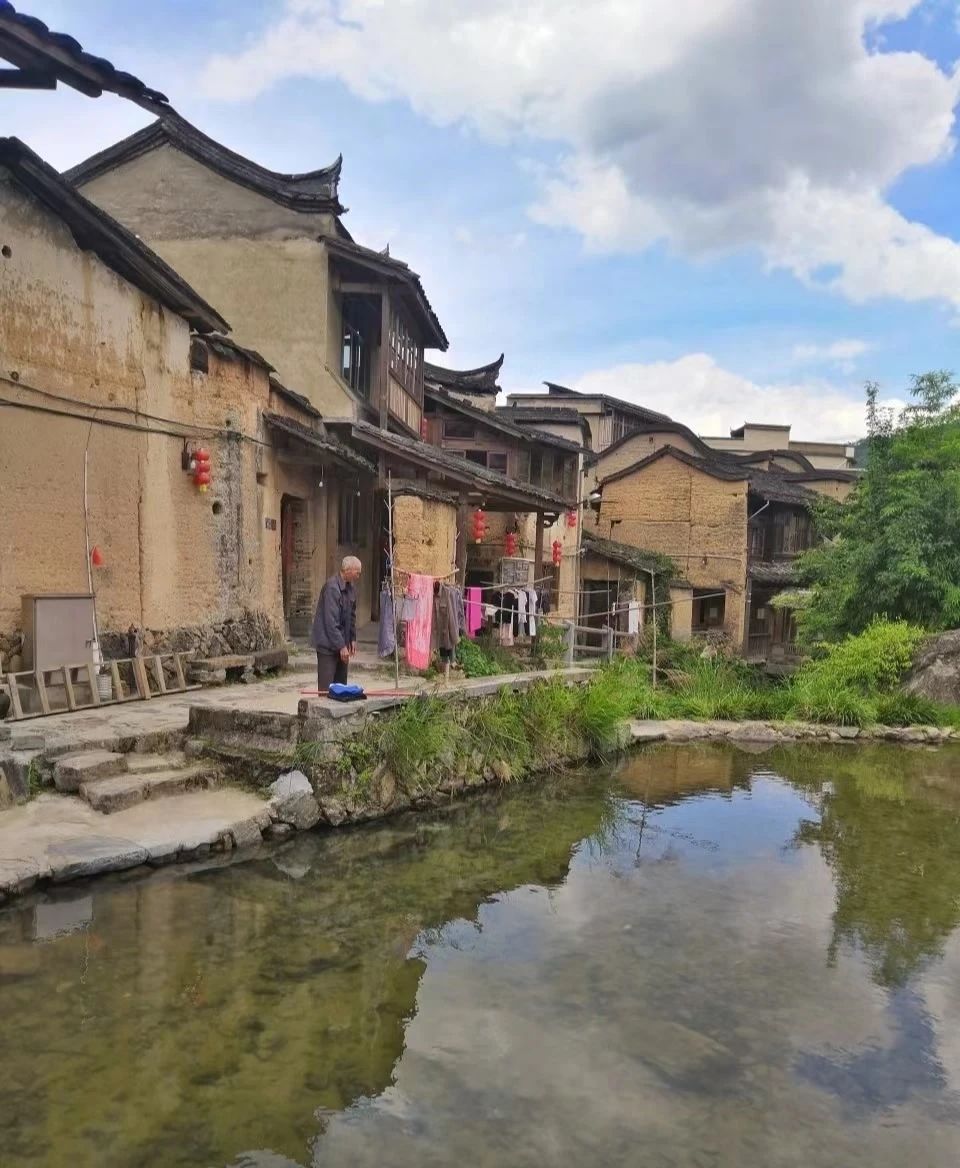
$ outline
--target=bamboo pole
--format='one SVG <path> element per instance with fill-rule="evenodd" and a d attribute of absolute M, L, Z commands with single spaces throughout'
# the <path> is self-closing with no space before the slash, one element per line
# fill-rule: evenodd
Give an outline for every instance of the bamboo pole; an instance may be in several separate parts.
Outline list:
<path fill-rule="evenodd" d="M 657 624 L 656 591 L 656 579 L 655 572 L 650 571 L 651 580 L 653 627 L 652 656 L 652 686 L 655 690 L 657 686 L 658 651 L 657 640 L 658 633 Z"/>

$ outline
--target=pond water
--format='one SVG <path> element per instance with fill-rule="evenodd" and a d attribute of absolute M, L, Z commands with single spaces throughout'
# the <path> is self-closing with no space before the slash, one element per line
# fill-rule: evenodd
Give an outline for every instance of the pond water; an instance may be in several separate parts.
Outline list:
<path fill-rule="evenodd" d="M 642 1165 L 647 1168 L 953 1167 L 960 1150 L 960 752 L 883 748 L 797 748 L 753 755 L 723 747 L 647 749 L 612 769 L 569 775 L 363 830 L 300 837 L 253 860 L 62 889 L 0 912 L 0 1162 L 7 1168 L 286 1168 L 335 1165 L 448 1166 Z"/>

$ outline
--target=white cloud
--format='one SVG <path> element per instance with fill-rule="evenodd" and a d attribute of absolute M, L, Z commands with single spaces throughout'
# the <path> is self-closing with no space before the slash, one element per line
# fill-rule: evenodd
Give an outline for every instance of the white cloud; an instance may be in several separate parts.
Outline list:
<path fill-rule="evenodd" d="M 883 23 L 907 17 L 920 0 L 669 0 L 529 0 L 523 6 L 509 0 L 287 0 L 280 16 L 242 54 L 212 58 L 203 79 L 208 94 L 241 100 L 291 75 L 338 78 L 363 99 L 406 101 L 437 124 L 468 123 L 487 136 L 557 143 L 566 156 L 547 178 L 531 215 L 543 224 L 576 229 L 596 248 L 642 248 L 663 239 L 695 255 L 744 245 L 759 248 L 767 263 L 858 301 L 885 295 L 911 300 L 940 299 L 960 307 L 960 245 L 900 215 L 885 199 L 885 191 L 906 169 L 935 163 L 950 154 L 958 80 L 919 53 L 875 51 Z"/>
<path fill-rule="evenodd" d="M 796 345 L 793 350 L 793 356 L 797 361 L 818 363 L 822 362 L 845 361 L 853 360 L 867 352 L 870 347 L 865 341 L 854 339 L 845 339 L 825 344 L 806 344 Z"/>
<path fill-rule="evenodd" d="M 792 438 L 799 440 L 845 441 L 862 437 L 866 431 L 863 396 L 854 396 L 828 381 L 816 379 L 763 385 L 722 367 L 708 353 L 693 353 L 672 361 L 626 364 L 587 373 L 575 382 L 573 388 L 615 396 L 668 414 L 701 434 L 721 436 L 745 421 L 792 425 Z M 902 406 L 902 402 L 890 400 L 884 404 Z"/>

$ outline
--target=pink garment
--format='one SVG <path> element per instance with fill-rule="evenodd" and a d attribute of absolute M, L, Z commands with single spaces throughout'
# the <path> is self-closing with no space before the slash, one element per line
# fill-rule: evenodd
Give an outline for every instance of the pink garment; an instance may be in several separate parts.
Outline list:
<path fill-rule="evenodd" d="M 411 573 L 408 584 L 407 596 L 413 600 L 414 612 L 412 618 L 406 622 L 406 661 L 413 669 L 425 669 L 429 667 L 431 659 L 431 641 L 433 610 L 433 577 Z"/>
<path fill-rule="evenodd" d="M 466 622 L 467 634 L 472 638 L 476 636 L 477 631 L 481 628 L 483 620 L 482 615 L 482 589 L 478 587 L 468 587 L 466 591 Z"/>

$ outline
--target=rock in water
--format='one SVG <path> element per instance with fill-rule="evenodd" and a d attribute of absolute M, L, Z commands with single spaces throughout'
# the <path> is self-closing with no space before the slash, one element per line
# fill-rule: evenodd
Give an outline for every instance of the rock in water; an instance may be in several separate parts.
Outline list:
<path fill-rule="evenodd" d="M 933 637 L 920 652 L 904 684 L 904 691 L 941 703 L 960 705 L 960 628 Z"/>

